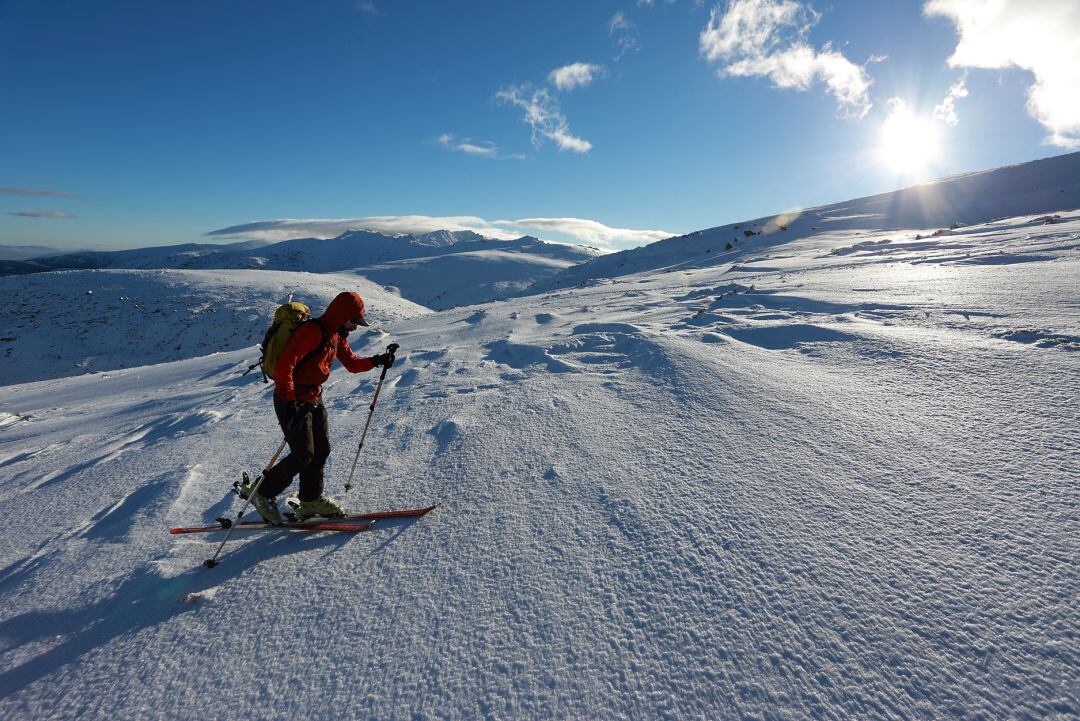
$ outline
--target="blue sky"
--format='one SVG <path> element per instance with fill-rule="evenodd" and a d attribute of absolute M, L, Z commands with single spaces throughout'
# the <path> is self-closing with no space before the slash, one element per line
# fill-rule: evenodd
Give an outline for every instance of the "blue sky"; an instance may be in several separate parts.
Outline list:
<path fill-rule="evenodd" d="M 975 0 L 810 3 L 799 0 L 462 2 L 406 0 L 79 2 L 0 0 L 0 243 L 110 248 L 248 238 L 327 237 L 348 226 L 407 232 L 451 227 L 620 248 L 719 224 L 886 191 L 933 177 L 1051 156 L 1076 149 L 1080 135 L 1079 4 L 1072 0 L 1008 0 L 989 11 Z M 899 126 L 907 146 L 882 139 Z"/>

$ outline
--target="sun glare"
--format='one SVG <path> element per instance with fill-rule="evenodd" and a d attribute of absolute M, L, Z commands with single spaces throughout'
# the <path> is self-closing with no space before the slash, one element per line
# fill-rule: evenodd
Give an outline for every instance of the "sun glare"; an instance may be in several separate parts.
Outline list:
<path fill-rule="evenodd" d="M 900 98 L 894 98 L 890 101 L 892 111 L 882 126 L 882 135 L 880 151 L 882 161 L 887 169 L 900 176 L 911 178 L 924 176 L 930 172 L 932 166 L 939 158 L 941 151 L 939 138 L 934 122 L 930 119 L 916 116 Z"/>

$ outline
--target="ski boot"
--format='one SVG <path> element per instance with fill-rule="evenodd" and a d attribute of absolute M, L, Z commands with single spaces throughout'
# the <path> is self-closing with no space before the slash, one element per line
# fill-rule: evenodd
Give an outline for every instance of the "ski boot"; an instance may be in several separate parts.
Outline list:
<path fill-rule="evenodd" d="M 251 504 L 264 520 L 271 526 L 278 526 L 283 523 L 283 519 L 275 498 L 268 498 L 257 492 L 255 492 L 250 495 Z"/>
<path fill-rule="evenodd" d="M 326 518 L 345 518 L 345 512 L 341 505 L 332 498 L 323 497 L 312 501 L 300 501 L 296 509 L 296 516 L 299 521 L 303 521 L 316 516 L 320 516 Z"/>

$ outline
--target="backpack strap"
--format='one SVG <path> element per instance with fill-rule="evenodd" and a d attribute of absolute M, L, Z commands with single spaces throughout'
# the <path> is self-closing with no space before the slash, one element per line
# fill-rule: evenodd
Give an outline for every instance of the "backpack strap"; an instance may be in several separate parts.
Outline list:
<path fill-rule="evenodd" d="M 311 319 L 304 324 L 313 323 L 318 326 L 321 333 L 322 340 L 318 346 L 304 356 L 297 363 L 295 367 L 298 368 L 305 362 L 322 352 L 325 348 L 329 346 L 329 335 L 322 323 L 317 319 Z"/>

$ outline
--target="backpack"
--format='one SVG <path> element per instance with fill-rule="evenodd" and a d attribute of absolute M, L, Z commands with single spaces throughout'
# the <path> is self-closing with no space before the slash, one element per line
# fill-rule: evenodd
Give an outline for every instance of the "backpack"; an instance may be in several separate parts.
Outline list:
<path fill-rule="evenodd" d="M 248 372 L 256 367 L 260 367 L 266 384 L 273 378 L 277 362 L 295 331 L 302 325 L 313 322 L 319 327 L 322 335 L 322 341 L 320 345 L 302 358 L 298 365 L 323 349 L 328 343 L 327 333 L 321 324 L 311 318 L 309 307 L 299 302 L 292 301 L 278 307 L 275 312 L 273 322 L 264 335 L 261 345 L 262 355 L 259 363 L 248 368 Z"/>

